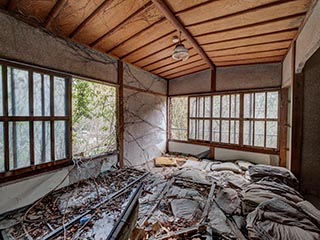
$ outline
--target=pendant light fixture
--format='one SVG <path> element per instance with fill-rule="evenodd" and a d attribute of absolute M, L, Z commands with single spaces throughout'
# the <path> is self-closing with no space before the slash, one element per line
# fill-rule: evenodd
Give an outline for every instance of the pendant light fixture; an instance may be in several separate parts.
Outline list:
<path fill-rule="evenodd" d="M 179 38 L 178 43 L 175 47 L 172 54 L 172 58 L 175 60 L 181 61 L 185 61 L 189 58 L 189 54 L 187 49 L 185 47 L 181 42 L 181 32 L 179 32 Z M 173 40 L 173 42 L 177 42 L 176 39 L 178 38 L 174 37 Z"/>

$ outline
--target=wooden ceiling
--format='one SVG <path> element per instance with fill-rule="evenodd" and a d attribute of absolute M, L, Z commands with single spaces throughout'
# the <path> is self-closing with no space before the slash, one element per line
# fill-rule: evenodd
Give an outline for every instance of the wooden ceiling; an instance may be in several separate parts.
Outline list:
<path fill-rule="evenodd" d="M 156 0 L 0 0 L 0 6 L 11 14 L 17 13 L 27 19 L 33 19 L 53 33 L 105 53 L 109 54 L 167 79 L 173 78 L 210 68 L 210 62 L 214 66 L 225 66 L 282 61 L 292 41 L 296 36 L 308 10 L 315 0 L 189 0 L 164 0 L 159 3 L 167 7 L 177 23 L 183 27 L 183 44 L 189 49 L 190 57 L 187 61 L 182 62 L 176 61 L 171 58 L 172 51 L 175 45 L 172 41 L 172 37 L 179 34 L 176 26 L 163 10 L 158 5 Z M 194 42 L 189 42 L 188 34 Z"/>

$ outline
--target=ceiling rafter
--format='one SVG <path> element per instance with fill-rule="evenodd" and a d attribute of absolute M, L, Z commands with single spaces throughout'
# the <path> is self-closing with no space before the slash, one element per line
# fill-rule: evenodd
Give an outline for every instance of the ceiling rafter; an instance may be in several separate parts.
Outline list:
<path fill-rule="evenodd" d="M 53 7 L 49 13 L 45 21 L 44 26 L 47 27 L 50 25 L 55 18 L 61 11 L 64 7 L 67 2 L 67 0 L 58 0 Z"/>
<path fill-rule="evenodd" d="M 215 65 L 214 64 L 209 58 L 201 47 L 198 43 L 189 32 L 183 25 L 175 16 L 174 14 L 169 8 L 164 1 L 156 0 L 152 0 L 152 1 L 156 6 L 164 15 L 177 29 L 177 30 L 181 31 L 190 44 L 197 50 L 199 54 L 208 65 L 211 69 L 215 69 Z"/>
<path fill-rule="evenodd" d="M 183 69 L 191 65 L 192 67 L 195 66 L 201 65 L 203 64 L 203 60 L 202 59 L 198 59 L 193 61 L 187 62 L 186 62 L 183 64 L 178 66 L 172 67 L 174 68 L 164 70 L 160 72 L 154 71 L 150 71 L 152 72 L 160 75 L 164 75 L 168 73 L 169 72 L 175 71 L 179 71 L 179 69 L 185 70 Z M 198 64 L 199 63 L 201 64 Z"/>
<path fill-rule="evenodd" d="M 130 15 L 117 25 L 113 28 L 111 29 L 100 37 L 90 44 L 89 45 L 90 47 L 94 47 L 100 43 L 102 41 L 109 36 L 122 28 L 132 19 L 138 16 L 145 11 L 148 11 L 153 5 L 151 1 L 150 1 Z"/>
<path fill-rule="evenodd" d="M 113 1 L 111 0 L 106 0 L 100 4 L 88 17 L 81 22 L 78 26 L 69 36 L 71 39 L 77 36 L 84 28 L 89 23 L 99 14 L 103 12 L 105 9 L 111 5 Z"/>
<path fill-rule="evenodd" d="M 191 74 L 202 71 L 208 69 L 210 69 L 207 64 L 206 62 L 205 64 L 204 64 L 190 68 L 187 70 L 185 70 L 179 71 L 173 74 L 167 75 L 162 75 L 160 76 L 164 77 L 168 79 L 171 79 L 186 75 L 187 74 Z"/>

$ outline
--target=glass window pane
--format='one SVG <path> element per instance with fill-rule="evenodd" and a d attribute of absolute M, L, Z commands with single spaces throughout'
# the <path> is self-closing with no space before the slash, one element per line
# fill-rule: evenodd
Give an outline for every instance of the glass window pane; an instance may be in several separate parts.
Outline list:
<path fill-rule="evenodd" d="M 212 123 L 212 141 L 215 142 L 219 142 L 220 140 L 220 120 L 213 120 Z"/>
<path fill-rule="evenodd" d="M 229 118 L 230 102 L 230 95 L 225 95 L 223 96 L 222 97 L 222 117 L 225 118 Z"/>
<path fill-rule="evenodd" d="M 197 117 L 203 117 L 204 115 L 204 99 L 203 97 L 199 97 L 198 99 L 197 112 Z"/>
<path fill-rule="evenodd" d="M 189 129 L 190 127 L 189 132 L 189 138 L 191 139 L 195 139 L 195 121 L 197 120 L 190 120 L 190 124 Z"/>
<path fill-rule="evenodd" d="M 54 134 L 55 142 L 55 160 L 65 159 L 67 155 L 66 152 L 67 152 L 67 148 L 66 143 L 67 145 L 66 138 L 66 129 L 67 131 L 66 121 L 55 121 L 54 124 L 55 125 L 54 128 L 55 136 Z"/>
<path fill-rule="evenodd" d="M 210 141 L 210 120 L 204 120 L 204 140 L 206 141 Z"/>
<path fill-rule="evenodd" d="M 66 80 L 63 78 L 58 77 L 54 77 L 54 115 L 57 116 L 65 116 L 67 115 L 66 108 L 67 110 L 66 99 Z"/>
<path fill-rule="evenodd" d="M 196 117 L 196 98 L 194 97 L 190 97 L 190 104 L 189 108 L 190 106 L 189 112 L 190 110 L 190 117 Z"/>
<path fill-rule="evenodd" d="M 244 121 L 243 132 L 243 144 L 246 145 L 252 145 L 253 143 L 253 121 Z"/>
<path fill-rule="evenodd" d="M 267 95 L 267 118 L 278 118 L 278 92 L 268 92 Z"/>
<path fill-rule="evenodd" d="M 254 146 L 264 147 L 264 138 L 265 122 L 263 121 L 255 121 L 254 126 L 255 124 L 254 128 L 255 130 L 254 139 Z"/>
<path fill-rule="evenodd" d="M 234 144 L 238 144 L 239 142 L 239 121 L 235 120 L 233 121 L 231 121 L 230 126 L 230 143 Z"/>
<path fill-rule="evenodd" d="M 265 118 L 265 93 L 256 93 L 255 96 L 255 118 Z"/>
<path fill-rule="evenodd" d="M 219 118 L 220 116 L 220 96 L 213 96 L 213 112 L 212 114 L 214 118 Z"/>
<path fill-rule="evenodd" d="M 50 127 L 50 123 L 49 121 L 45 121 L 39 122 L 41 121 L 35 121 L 34 124 L 34 148 L 35 160 L 35 164 L 40 164 L 46 162 L 50 162 L 51 160 L 51 140 Z"/>
<path fill-rule="evenodd" d="M 244 118 L 253 118 L 253 94 L 244 94 Z"/>
<path fill-rule="evenodd" d="M 3 122 L 0 122 L 0 172 L 1 172 L 5 171 L 5 167 L 4 150 L 4 135 L 3 126 Z"/>
<path fill-rule="evenodd" d="M 231 95 L 231 118 L 239 118 L 239 114 L 240 102 L 240 95 L 238 94 L 234 94 L 236 95 Z"/>
<path fill-rule="evenodd" d="M 28 71 L 12 68 L 8 67 L 8 104 L 9 116 L 29 116 L 29 86 Z"/>
<path fill-rule="evenodd" d="M 50 116 L 50 77 L 47 75 L 40 74 L 38 73 L 34 73 L 33 76 L 33 90 L 34 112 L 34 116 Z"/>
<path fill-rule="evenodd" d="M 211 117 L 211 98 L 209 97 L 205 97 L 205 117 Z"/>
<path fill-rule="evenodd" d="M 29 122 L 9 122 L 9 160 L 10 170 L 30 166 L 30 149 L 29 126 Z"/>
<path fill-rule="evenodd" d="M 3 94 L 2 96 L 3 92 L 2 81 L 3 81 L 2 76 L 2 67 L 0 64 L 0 116 L 3 116 Z M 0 168 L 1 170 L 1 165 Z"/>
<path fill-rule="evenodd" d="M 275 121 L 268 121 L 267 124 L 266 143 L 266 147 L 273 148 L 277 148 L 277 142 L 278 136 L 277 138 L 278 127 L 278 123 Z"/>
<path fill-rule="evenodd" d="M 203 120 L 198 120 L 198 130 L 197 134 L 198 132 L 197 139 L 198 140 L 203 140 Z"/>
<path fill-rule="evenodd" d="M 229 143 L 229 120 L 224 120 L 222 121 L 221 138 L 221 142 L 225 143 Z"/>

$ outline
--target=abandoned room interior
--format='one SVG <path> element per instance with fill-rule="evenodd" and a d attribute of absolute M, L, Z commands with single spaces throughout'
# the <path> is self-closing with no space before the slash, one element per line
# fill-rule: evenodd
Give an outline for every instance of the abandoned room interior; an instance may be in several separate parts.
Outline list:
<path fill-rule="evenodd" d="M 52 239 L 123 240 L 165 239 L 222 240 L 244 239 L 257 240 L 320 240 L 320 2 L 316 0 L 0 0 L 0 239 L 48 240 Z"/>

